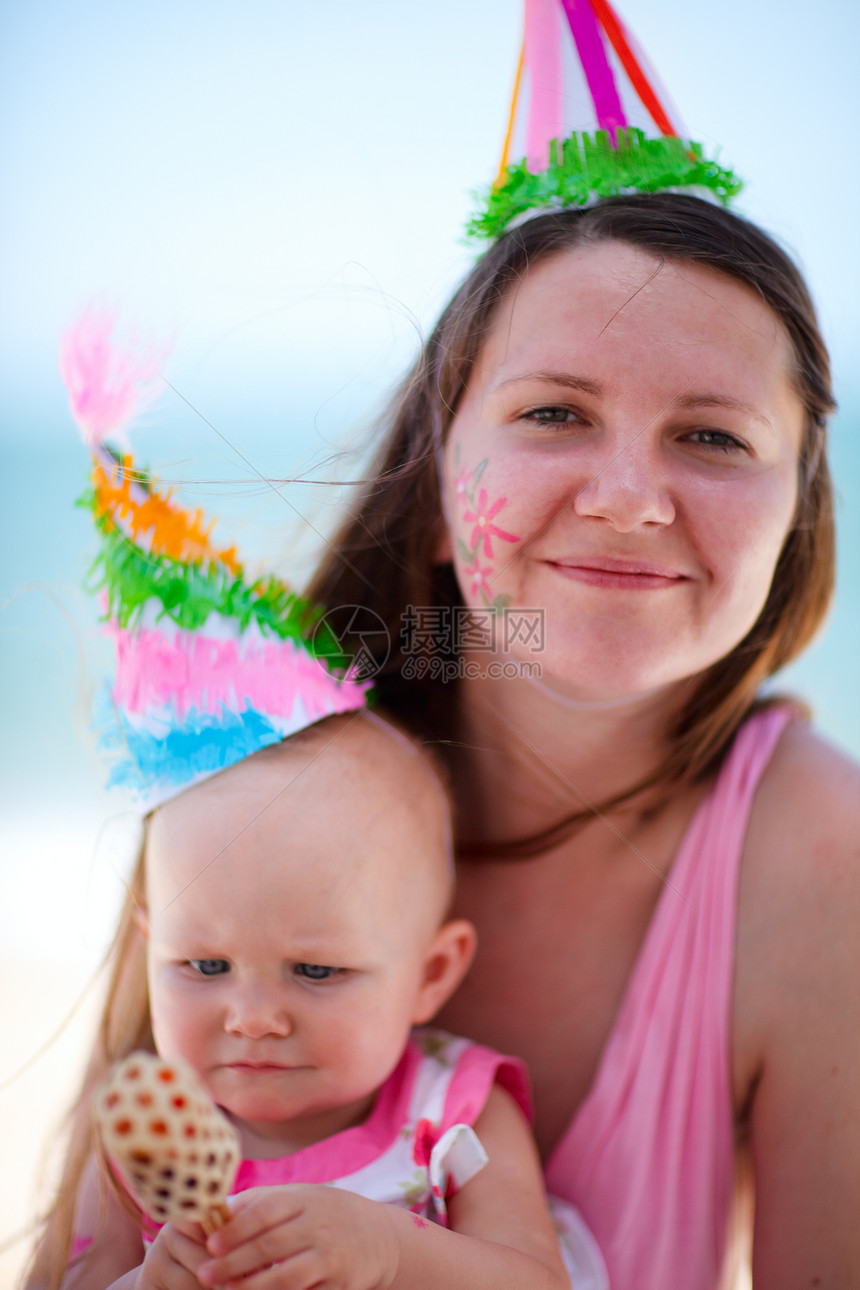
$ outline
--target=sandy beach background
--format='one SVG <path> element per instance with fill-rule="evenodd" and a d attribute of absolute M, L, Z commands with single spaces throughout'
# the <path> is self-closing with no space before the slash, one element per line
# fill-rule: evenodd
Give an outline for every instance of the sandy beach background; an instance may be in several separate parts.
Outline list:
<path fill-rule="evenodd" d="M 87 516 L 71 504 L 85 485 L 86 459 L 69 421 L 55 362 L 59 336 L 79 309 L 97 294 L 120 305 L 125 316 L 174 341 L 164 396 L 134 436 L 137 453 L 191 502 L 222 516 L 219 533 L 236 540 L 251 564 L 264 561 L 298 582 L 345 494 L 308 481 L 355 475 L 353 445 L 475 253 L 460 242 L 473 190 L 491 181 L 499 152 L 520 37 L 521 0 L 373 0 L 306 5 L 268 0 L 81 1 L 32 0 L 0 9 L 0 105 L 8 127 L 0 144 L 0 354 L 0 721 L 0 1290 L 12 1290 L 27 1249 L 21 1233 L 34 1213 L 39 1158 L 71 1096 L 94 1015 L 94 995 L 63 1025 L 104 953 L 134 841 L 126 803 L 104 793 L 87 720 L 92 691 L 110 658 L 80 580 L 94 550 Z M 833 351 L 841 409 L 832 431 L 841 531 L 839 597 L 826 634 L 784 682 L 809 697 L 830 737 L 860 756 L 860 688 L 856 680 L 860 616 L 860 268 L 855 244 L 860 181 L 844 149 L 860 113 L 860 11 L 855 0 L 820 0 L 813 15 L 804 0 L 726 0 L 719 11 L 674 0 L 618 0 L 695 136 L 750 181 L 738 207 L 787 242 L 807 269 Z"/>

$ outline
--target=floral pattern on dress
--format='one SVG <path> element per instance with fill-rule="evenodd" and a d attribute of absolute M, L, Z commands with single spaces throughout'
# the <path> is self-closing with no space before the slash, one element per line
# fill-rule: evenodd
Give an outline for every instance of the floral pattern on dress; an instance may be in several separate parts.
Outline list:
<path fill-rule="evenodd" d="M 445 1032 L 429 1029 L 417 1029 L 412 1032 L 412 1039 L 424 1056 L 434 1059 L 439 1065 L 452 1070 L 456 1065 L 456 1060 L 452 1060 L 450 1052 L 452 1045 L 456 1046 L 452 1037 Z"/>

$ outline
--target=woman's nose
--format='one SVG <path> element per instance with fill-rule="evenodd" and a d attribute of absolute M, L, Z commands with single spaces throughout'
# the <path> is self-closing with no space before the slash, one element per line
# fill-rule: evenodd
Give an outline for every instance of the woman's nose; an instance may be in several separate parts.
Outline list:
<path fill-rule="evenodd" d="M 290 1034 L 295 1026 L 283 996 L 283 986 L 249 983 L 235 988 L 226 1009 L 225 1028 L 228 1032 L 250 1038 L 261 1038 L 268 1035 L 284 1037 Z"/>
<path fill-rule="evenodd" d="M 619 447 L 613 447 L 605 460 L 594 464 L 592 476 L 576 492 L 573 504 L 576 515 L 605 519 L 619 532 L 630 532 L 644 525 L 668 525 L 675 519 L 675 508 L 655 446 L 642 435 L 633 437 Z"/>

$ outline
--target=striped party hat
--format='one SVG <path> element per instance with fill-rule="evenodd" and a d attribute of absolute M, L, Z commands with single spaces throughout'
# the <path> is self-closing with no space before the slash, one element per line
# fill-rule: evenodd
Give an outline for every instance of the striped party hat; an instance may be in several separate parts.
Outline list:
<path fill-rule="evenodd" d="M 466 230 L 473 237 L 494 238 L 531 213 L 573 206 L 584 206 L 597 199 L 630 192 L 688 191 L 727 203 L 742 187 L 733 172 L 706 158 L 702 145 L 690 140 L 647 59 L 607 0 L 525 0 L 524 36 L 500 167 L 483 207 L 471 220 Z"/>
<path fill-rule="evenodd" d="M 239 560 L 234 546 L 219 546 L 201 510 L 190 510 L 136 463 L 123 445 L 127 424 L 152 398 L 166 350 L 136 345 L 121 347 L 115 340 L 115 316 L 92 307 L 63 338 L 60 369 L 69 391 L 72 412 L 92 456 L 91 483 L 80 503 L 91 510 L 101 546 L 89 575 L 88 588 L 101 594 L 106 628 L 116 647 L 116 670 L 112 686 L 96 708 L 101 748 L 111 763 L 109 783 L 129 787 L 143 811 L 150 810 L 195 783 L 329 715 L 364 708 L 369 687 L 346 666 L 340 645 L 318 611 L 272 574 L 250 579 Z"/>

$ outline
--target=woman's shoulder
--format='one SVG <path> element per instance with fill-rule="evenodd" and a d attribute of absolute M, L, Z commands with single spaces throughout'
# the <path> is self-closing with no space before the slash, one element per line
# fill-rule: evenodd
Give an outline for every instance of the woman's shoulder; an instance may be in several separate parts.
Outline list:
<path fill-rule="evenodd" d="M 743 859 L 740 890 L 767 921 L 768 911 L 784 920 L 813 922 L 809 915 L 814 907 L 837 918 L 845 911 L 844 900 L 860 914 L 860 765 L 807 724 L 798 720 L 787 724 L 762 775 L 751 811 Z"/>
<path fill-rule="evenodd" d="M 834 1021 L 848 1002 L 844 995 L 860 977 L 860 830 L 860 766 L 846 753 L 834 746 L 803 721 L 793 721 L 785 728 L 764 771 L 751 810 L 740 874 L 737 938 L 737 1020 L 757 1045 L 769 1031 L 797 1025 L 805 1001 L 814 1009 L 832 1012 Z"/>
<path fill-rule="evenodd" d="M 860 1117 L 856 1093 L 860 1067 L 860 936 L 860 769 L 853 760 L 799 721 L 784 730 L 761 781 L 750 819 L 740 874 L 732 1037 L 734 1105 L 752 1140 L 756 1183 L 755 1259 L 762 1283 L 777 1285 L 811 1284 L 810 1268 L 824 1284 L 847 1284 L 860 1265 L 855 1217 L 860 1199 Z"/>
<path fill-rule="evenodd" d="M 825 860 L 820 851 L 823 844 L 838 847 L 841 840 L 857 859 L 860 842 L 860 764 L 825 738 L 805 721 L 795 720 L 787 724 L 762 775 L 750 817 L 749 842 L 753 853 L 760 847 L 768 849 L 776 843 L 785 850 L 786 858 L 796 854 L 801 864 L 810 844 L 815 843 L 819 863 Z"/>

